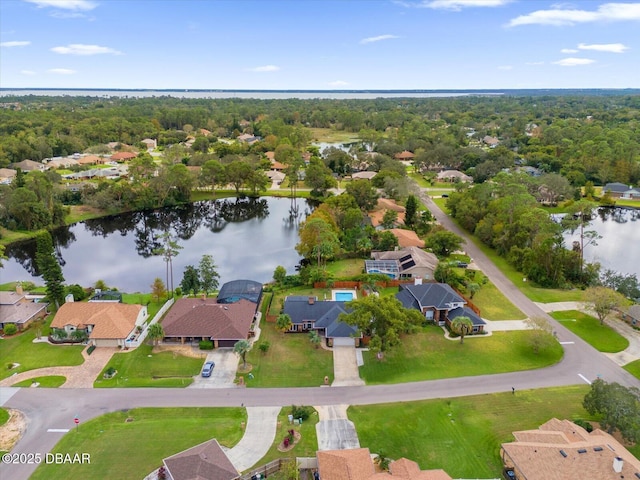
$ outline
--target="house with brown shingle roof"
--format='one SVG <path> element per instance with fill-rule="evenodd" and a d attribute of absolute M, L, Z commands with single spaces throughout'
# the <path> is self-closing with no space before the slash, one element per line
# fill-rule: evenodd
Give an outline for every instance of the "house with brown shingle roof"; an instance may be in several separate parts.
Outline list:
<path fill-rule="evenodd" d="M 416 232 L 412 230 L 402 229 L 391 229 L 387 230 L 394 234 L 398 240 L 398 246 L 401 248 L 413 247 L 417 247 L 421 249 L 425 247 L 425 242 L 419 238 Z"/>
<path fill-rule="evenodd" d="M 89 155 L 78 158 L 78 163 L 81 165 L 91 165 L 98 164 L 102 163 L 102 158 L 96 155 Z"/>
<path fill-rule="evenodd" d="M 388 472 L 377 472 L 368 448 L 318 451 L 316 455 L 320 480 L 392 480 L 396 479 L 411 480 L 453 480 L 444 470 L 421 470 L 416 462 L 403 458 L 390 463 Z"/>
<path fill-rule="evenodd" d="M 130 160 L 137 157 L 137 154 L 132 152 L 116 152 L 109 158 L 113 161 L 119 162 L 123 162 L 127 160 Z"/>
<path fill-rule="evenodd" d="M 398 160 L 413 160 L 415 156 L 414 153 L 413 153 L 409 151 L 405 150 L 402 152 L 398 153 L 394 155 L 394 158 Z"/>
<path fill-rule="evenodd" d="M 10 167 L 17 170 L 19 167 L 23 172 L 36 171 L 46 171 L 49 167 L 42 163 L 27 159 L 23 160 L 23 161 L 11 164 Z"/>
<path fill-rule="evenodd" d="M 233 347 L 238 340 L 248 339 L 256 311 L 256 304 L 250 301 L 242 299 L 235 303 L 222 304 L 211 298 L 181 298 L 176 301 L 166 315 L 162 323 L 165 334 L 164 340 L 183 343 L 204 340 L 213 340 L 215 348 L 224 347 Z"/>
<path fill-rule="evenodd" d="M 164 459 L 163 460 L 166 472 L 172 480 L 235 480 L 241 476 L 229 459 L 216 440 L 213 439 Z"/>
<path fill-rule="evenodd" d="M 0 168 L 0 184 L 10 184 L 13 179 L 17 174 L 17 170 L 13 169 L 5 168 Z"/>
<path fill-rule="evenodd" d="M 378 198 L 376 206 L 373 211 L 369 212 L 368 215 L 371 220 L 372 226 L 379 227 L 382 223 L 383 217 L 387 210 L 392 210 L 398 213 L 397 214 L 396 225 L 404 224 L 405 218 L 405 208 L 402 206 L 397 204 L 395 200 L 384 198 Z"/>
<path fill-rule="evenodd" d="M 62 329 L 70 336 L 77 330 L 83 330 L 87 333 L 90 343 L 96 346 L 121 347 L 125 346 L 125 341 L 134 334 L 137 326 L 142 326 L 148 315 L 146 306 L 139 305 L 105 302 L 67 302 L 60 307 L 51 324 L 51 328 Z"/>
<path fill-rule="evenodd" d="M 602 480 L 612 480 L 640 478 L 640 461 L 612 436 L 598 428 L 590 433 L 583 428 L 570 421 L 553 418 L 535 430 L 513 432 L 514 442 L 502 444 L 500 455 L 505 467 L 514 471 L 516 478 L 531 480 L 581 480 L 586 478 Z"/>
<path fill-rule="evenodd" d="M 24 295 L 19 287 L 16 292 L 0 291 L 0 328 L 3 329 L 6 324 L 14 324 L 19 331 L 26 328 L 34 321 L 40 318 L 44 318 L 47 313 L 47 303 L 37 303 L 29 299 Z"/>

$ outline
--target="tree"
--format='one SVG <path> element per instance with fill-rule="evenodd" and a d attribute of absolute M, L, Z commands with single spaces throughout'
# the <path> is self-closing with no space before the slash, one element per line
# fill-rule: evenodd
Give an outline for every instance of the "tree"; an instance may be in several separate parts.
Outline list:
<path fill-rule="evenodd" d="M 253 169 L 251 165 L 244 161 L 240 160 L 235 160 L 226 166 L 226 173 L 227 179 L 234 187 L 238 196 L 241 189 L 253 173 Z"/>
<path fill-rule="evenodd" d="M 5 255 L 5 247 L 4 245 L 0 245 L 0 268 L 2 268 L 4 267 L 3 260 L 6 260 L 7 258 Z"/>
<path fill-rule="evenodd" d="M 460 336 L 460 343 L 463 344 L 465 335 L 471 333 L 473 329 L 473 324 L 470 318 L 466 316 L 457 316 L 451 323 L 451 329 Z"/>
<path fill-rule="evenodd" d="M 45 231 L 36 237 L 36 263 L 39 271 L 45 281 L 47 296 L 51 302 L 55 303 L 57 309 L 64 301 L 65 290 L 63 273 L 59 263 L 55 256 L 52 238 L 49 232 Z"/>
<path fill-rule="evenodd" d="M 366 212 L 372 210 L 376 203 L 378 198 L 378 194 L 372 184 L 367 180 L 362 179 L 349 182 L 346 187 L 346 192 L 352 196 L 361 210 Z"/>
<path fill-rule="evenodd" d="M 200 280 L 200 287 L 205 293 L 207 295 L 218 288 L 219 282 L 219 275 L 216 269 L 217 268 L 211 255 L 206 254 L 202 256 L 199 264 Z"/>
<path fill-rule="evenodd" d="M 160 302 L 161 300 L 167 293 L 165 285 L 160 277 L 156 277 L 151 287 L 152 291 L 152 296 L 156 302 Z"/>
<path fill-rule="evenodd" d="M 309 217 L 301 226 L 299 232 L 300 242 L 296 246 L 296 251 L 306 258 L 316 258 L 318 268 L 321 264 L 321 261 L 329 259 L 333 257 L 339 252 L 340 244 L 337 234 L 330 223 L 319 217 Z"/>
<path fill-rule="evenodd" d="M 528 337 L 528 342 L 532 348 L 535 354 L 537 354 L 541 351 L 552 346 L 552 345 L 556 343 L 552 327 L 548 320 L 543 317 L 533 317 L 525 320 L 525 323 L 530 330 Z"/>
<path fill-rule="evenodd" d="M 414 225 L 416 223 L 417 219 L 418 201 L 414 195 L 409 195 L 405 203 L 405 225 L 410 226 Z"/>
<path fill-rule="evenodd" d="M 313 330 L 309 332 L 309 338 L 310 342 L 314 345 L 316 349 L 319 348 L 321 342 L 321 338 L 317 331 Z"/>
<path fill-rule="evenodd" d="M 305 185 L 312 189 L 312 195 L 317 196 L 324 196 L 328 189 L 335 187 L 337 183 L 332 174 L 332 172 L 319 158 L 313 157 L 310 162 L 305 171 L 305 177 L 304 181 Z"/>
<path fill-rule="evenodd" d="M 471 299 L 473 299 L 475 294 L 479 291 L 481 287 L 478 283 L 473 282 L 467 284 L 467 291 L 469 292 L 470 298 Z"/>
<path fill-rule="evenodd" d="M 293 324 L 292 321 L 291 317 L 287 314 L 281 314 L 277 317 L 276 322 L 276 329 L 282 333 L 283 334 L 290 329 Z"/>
<path fill-rule="evenodd" d="M 158 323 L 152 323 L 148 328 L 148 332 L 147 336 L 152 342 L 154 346 L 157 346 L 158 342 L 163 338 L 165 334 L 162 325 Z"/>
<path fill-rule="evenodd" d="M 585 292 L 585 297 L 592 310 L 596 313 L 601 325 L 604 324 L 604 321 L 608 314 L 625 303 L 625 298 L 617 292 L 609 288 L 603 287 L 590 287 Z"/>
<path fill-rule="evenodd" d="M 592 382 L 591 389 L 584 398 L 583 405 L 586 411 L 593 415 L 601 415 L 600 425 L 610 433 L 618 429 L 625 440 L 636 443 L 640 440 L 640 390 L 634 387 L 628 388 L 616 383 L 608 383 L 599 378 Z"/>
<path fill-rule="evenodd" d="M 363 334 L 371 337 L 370 347 L 373 351 L 386 352 L 401 343 L 400 334 L 411 332 L 425 320 L 419 310 L 411 309 L 405 309 L 395 297 L 386 297 L 368 296 L 347 303 L 350 313 L 340 315 L 340 319 L 346 323 L 357 327 Z"/>
<path fill-rule="evenodd" d="M 452 252 L 460 249 L 463 243 L 463 239 L 452 232 L 444 230 L 440 230 L 428 236 L 425 243 L 427 247 L 431 249 L 434 253 L 440 257 L 445 257 L 451 254 Z"/>
<path fill-rule="evenodd" d="M 200 174 L 200 183 L 211 187 L 215 199 L 215 189 L 217 185 L 223 185 L 226 180 L 226 167 L 217 160 L 209 160 L 203 164 Z"/>
<path fill-rule="evenodd" d="M 585 227 L 591 219 L 594 211 L 598 208 L 597 204 L 588 200 L 580 200 L 567 208 L 567 214 L 563 217 L 562 222 L 563 227 L 568 230 L 573 234 L 576 230 L 579 230 L 579 244 L 575 246 L 580 256 L 580 270 L 582 273 L 584 266 L 584 249 L 590 245 L 597 245 L 597 241 L 602 237 L 594 230 L 585 230 Z"/>
<path fill-rule="evenodd" d="M 95 290 L 106 291 L 110 290 L 109 289 L 109 288 L 104 280 L 100 279 L 95 282 L 94 287 Z"/>
<path fill-rule="evenodd" d="M 246 354 L 251 350 L 252 344 L 247 340 L 242 339 L 235 343 L 234 348 L 234 353 L 238 354 L 242 358 L 243 362 L 243 368 L 247 369 L 246 368 Z"/>
<path fill-rule="evenodd" d="M 273 274 L 273 278 L 275 282 L 280 286 L 286 277 L 287 273 L 285 267 L 278 265 L 275 269 Z"/>
<path fill-rule="evenodd" d="M 180 285 L 183 291 L 187 293 L 187 295 L 195 295 L 199 292 L 200 288 L 200 275 L 198 269 L 191 265 L 187 265 L 183 274 L 183 277 Z"/>
<path fill-rule="evenodd" d="M 166 263 L 166 285 L 170 287 L 170 294 L 172 297 L 174 288 L 173 279 L 172 258 L 177 256 L 182 247 L 177 242 L 175 238 L 169 231 L 166 231 L 158 237 L 162 240 L 162 247 L 154 250 L 153 253 L 156 255 L 161 255 Z"/>

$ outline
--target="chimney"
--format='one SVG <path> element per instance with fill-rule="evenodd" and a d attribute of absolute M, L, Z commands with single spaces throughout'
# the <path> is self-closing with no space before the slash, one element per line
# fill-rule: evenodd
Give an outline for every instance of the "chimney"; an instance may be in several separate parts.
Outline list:
<path fill-rule="evenodd" d="M 619 473 L 621 473 L 624 465 L 624 460 L 620 457 L 615 457 L 613 461 L 613 468 L 614 472 Z"/>
<path fill-rule="evenodd" d="M 422 277 L 415 277 L 414 280 L 414 285 L 421 285 L 423 284 L 423 280 Z"/>
<path fill-rule="evenodd" d="M 18 282 L 16 285 L 15 290 L 18 295 L 23 295 L 23 288 L 21 282 Z"/>
<path fill-rule="evenodd" d="M 316 299 L 314 298 L 316 297 L 309 296 L 308 299 L 308 304 L 310 305 L 314 305 Z"/>

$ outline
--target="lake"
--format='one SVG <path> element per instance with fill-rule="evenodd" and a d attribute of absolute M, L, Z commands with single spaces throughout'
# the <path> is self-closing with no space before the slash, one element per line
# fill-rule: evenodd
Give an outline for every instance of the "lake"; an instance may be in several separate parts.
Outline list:
<path fill-rule="evenodd" d="M 313 208 L 303 199 L 292 200 L 268 197 L 256 199 L 229 199 L 201 202 L 183 206 L 144 212 L 135 212 L 82 222 L 55 230 L 52 234 L 66 283 L 90 286 L 100 279 L 122 291 L 131 292 L 148 292 L 156 276 L 165 280 L 165 264 L 162 257 L 152 254 L 160 245 L 159 235 L 166 231 L 175 235 L 182 250 L 173 258 L 174 286 L 179 286 L 185 265 L 197 266 L 203 254 L 212 254 L 220 277 L 220 284 L 234 279 L 249 279 L 265 283 L 270 281 L 276 266 L 283 265 L 289 274 L 293 274 L 300 258 L 294 247 L 298 242 L 298 225 Z M 34 262 L 35 241 L 25 241 L 7 247 L 8 258 L 2 271 L 3 282 L 19 280 L 43 284 Z M 299 212 L 289 215 L 292 205 L 296 205 Z"/>

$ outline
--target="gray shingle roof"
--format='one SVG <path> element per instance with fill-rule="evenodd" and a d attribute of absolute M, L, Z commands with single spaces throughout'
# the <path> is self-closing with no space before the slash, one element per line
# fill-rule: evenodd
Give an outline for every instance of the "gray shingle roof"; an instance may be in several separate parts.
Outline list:
<path fill-rule="evenodd" d="M 486 325 L 486 322 L 479 317 L 474 311 L 467 307 L 459 307 L 455 309 L 448 312 L 448 317 L 452 322 L 456 318 L 462 316 L 467 316 L 471 320 L 473 325 L 476 326 Z"/>
<path fill-rule="evenodd" d="M 464 299 L 457 294 L 449 285 L 441 283 L 427 283 L 419 285 L 400 285 L 400 291 L 407 290 L 422 307 L 433 307 L 439 310 L 449 309 L 451 303 L 457 303 L 462 302 L 466 303 Z M 398 296 L 400 292 L 395 296 L 402 302 L 406 301 L 406 294 L 403 296 L 404 300 Z"/>
<path fill-rule="evenodd" d="M 357 333 L 357 329 L 339 320 L 340 313 L 348 313 L 344 302 L 338 301 L 318 301 L 313 297 L 311 303 L 308 296 L 290 296 L 285 299 L 283 313 L 288 314 L 291 318 L 293 324 L 301 324 L 305 322 L 314 322 L 315 328 L 324 328 L 328 338 L 343 337 L 349 337 Z"/>

